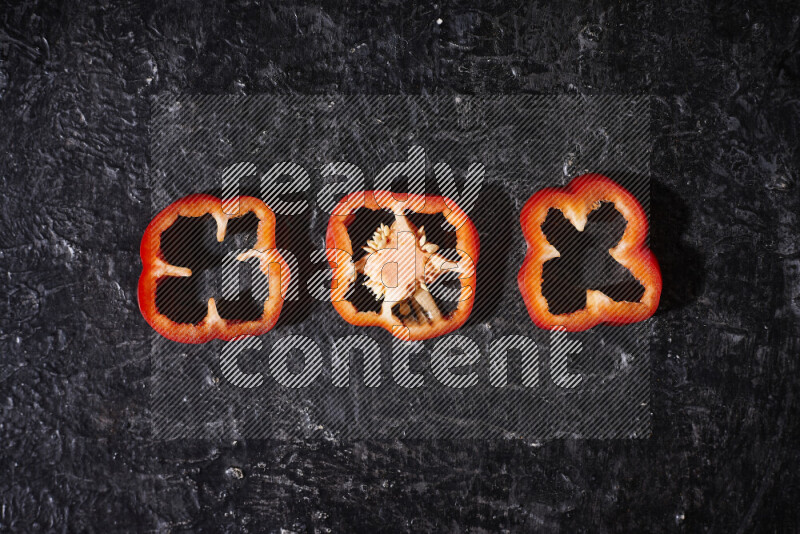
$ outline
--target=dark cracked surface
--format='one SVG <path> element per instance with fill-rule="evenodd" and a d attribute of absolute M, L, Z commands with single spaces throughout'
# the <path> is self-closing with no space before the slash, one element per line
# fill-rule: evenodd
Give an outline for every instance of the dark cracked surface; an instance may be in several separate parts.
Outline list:
<path fill-rule="evenodd" d="M 0 531 L 354 531 L 638 531 L 791 532 L 800 528 L 798 373 L 800 353 L 800 244 L 798 236 L 800 148 L 800 8 L 794 5 L 685 1 L 680 8 L 661 2 L 539 5 L 444 2 L 438 5 L 374 2 L 348 7 L 236 2 L 227 8 L 180 3 L 174 6 L 45 1 L 0 3 L 0 178 L 2 186 L 0 262 L 5 278 L 0 293 Z M 148 221 L 147 158 L 149 100 L 160 92 L 216 93 L 395 94 L 647 93 L 653 95 L 653 246 L 664 270 L 665 287 L 652 344 L 653 437 L 639 441 L 471 442 L 154 442 L 149 435 L 147 326 L 137 310 L 134 290 L 139 271 L 138 242 Z"/>

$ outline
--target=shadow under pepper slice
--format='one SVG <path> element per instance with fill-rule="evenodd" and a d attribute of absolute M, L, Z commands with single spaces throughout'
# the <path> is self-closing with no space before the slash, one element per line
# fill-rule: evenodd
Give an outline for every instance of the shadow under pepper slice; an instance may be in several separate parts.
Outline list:
<path fill-rule="evenodd" d="M 329 221 L 326 240 L 326 253 L 333 272 L 331 295 L 334 308 L 348 323 L 358 326 L 380 326 L 400 339 L 415 341 L 441 336 L 459 328 L 468 318 L 474 302 L 476 280 L 475 269 L 479 253 L 479 237 L 474 225 L 464 211 L 453 201 L 444 197 L 408 194 L 399 195 L 405 200 L 397 200 L 393 193 L 385 191 L 363 191 L 349 194 L 335 207 Z M 440 254 L 438 245 L 428 242 L 424 228 L 417 228 L 409 219 L 406 212 L 430 215 L 441 214 L 455 230 L 458 260 L 451 260 Z M 395 216 L 392 225 L 381 224 L 367 243 L 360 244 L 364 254 L 356 262 L 348 228 L 355 220 L 355 212 L 362 207 L 374 211 L 388 210 Z M 459 274 L 460 294 L 456 309 L 446 315 L 441 312 L 428 287 L 447 271 Z M 366 278 L 365 284 L 382 303 L 380 312 L 360 311 L 347 298 L 347 294 L 359 273 Z"/>
<path fill-rule="evenodd" d="M 224 201 L 211 195 L 195 194 L 183 198 L 175 202 L 156 215 L 147 227 L 141 242 L 140 251 L 143 267 L 138 286 L 138 299 L 141 312 L 145 319 L 159 334 L 173 341 L 190 344 L 204 343 L 214 339 L 229 341 L 240 336 L 259 335 L 266 333 L 274 326 L 279 316 L 290 279 L 289 267 L 275 247 L 275 215 L 261 200 L 251 197 L 235 197 Z M 211 214 L 217 225 L 216 237 L 218 242 L 224 241 L 228 220 L 244 216 L 248 213 L 254 213 L 258 219 L 257 238 L 254 247 L 236 256 L 236 261 L 246 261 L 252 258 L 257 258 L 263 274 L 269 278 L 268 285 L 269 296 L 264 303 L 262 318 L 252 321 L 234 321 L 221 318 L 217 310 L 215 299 L 209 298 L 207 314 L 199 324 L 178 323 L 161 314 L 156 304 L 156 293 L 158 281 L 166 277 L 188 277 L 192 275 L 191 269 L 168 264 L 161 248 L 162 233 L 176 222 L 178 217 L 200 217 Z"/>
<path fill-rule="evenodd" d="M 539 191 L 528 200 L 521 213 L 520 222 L 528 247 L 526 256 L 518 275 L 518 284 L 529 314 L 534 323 L 541 328 L 548 329 L 560 327 L 573 332 L 587 330 L 599 324 L 621 325 L 642 321 L 652 316 L 658 307 L 662 286 L 661 273 L 656 259 L 646 245 L 648 223 L 645 211 L 631 193 L 610 179 L 600 174 L 587 174 L 574 178 L 566 188 L 550 188 Z M 555 315 L 551 313 L 542 291 L 544 262 L 560 256 L 559 251 L 549 243 L 541 228 L 550 209 L 558 209 L 579 232 L 584 230 L 589 213 L 599 208 L 603 202 L 611 202 L 626 221 L 625 231 L 618 244 L 607 251 L 615 260 L 628 269 L 645 290 L 639 302 L 614 301 L 599 290 L 586 290 L 586 308 L 570 313 Z"/>

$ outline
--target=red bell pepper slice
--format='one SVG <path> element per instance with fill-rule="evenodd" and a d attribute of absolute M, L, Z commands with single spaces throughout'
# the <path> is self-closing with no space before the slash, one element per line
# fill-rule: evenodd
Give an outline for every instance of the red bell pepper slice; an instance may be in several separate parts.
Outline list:
<path fill-rule="evenodd" d="M 520 222 L 528 248 L 526 256 L 518 275 L 518 285 L 532 321 L 540 328 L 549 329 L 560 327 L 573 332 L 584 331 L 602 323 L 620 325 L 642 321 L 652 316 L 657 309 L 662 288 L 661 273 L 656 259 L 646 245 L 648 226 L 646 213 L 635 197 L 627 190 L 601 174 L 587 174 L 575 178 L 565 189 L 551 188 L 540 190 L 528 200 L 521 213 Z M 548 241 L 541 228 L 550 209 L 558 209 L 581 232 L 585 227 L 588 214 L 599 207 L 602 202 L 611 202 L 627 222 L 622 238 L 609 252 L 614 259 L 629 270 L 645 289 L 639 302 L 616 302 L 598 290 L 587 290 L 586 308 L 570 313 L 553 315 L 542 292 L 544 262 L 561 255 Z"/>
<path fill-rule="evenodd" d="M 289 267 L 275 247 L 275 215 L 261 200 L 251 197 L 237 197 L 224 201 L 211 195 L 195 194 L 183 198 L 175 202 L 156 215 L 147 227 L 141 242 L 140 251 L 143 267 L 138 286 L 138 299 L 141 312 L 145 319 L 159 334 L 173 341 L 190 344 L 204 343 L 214 339 L 229 341 L 240 336 L 254 336 L 264 334 L 274 326 L 279 316 L 290 279 Z M 223 242 L 228 220 L 253 212 L 258 218 L 257 239 L 253 248 L 238 255 L 236 260 L 245 261 L 254 257 L 259 259 L 261 272 L 269 278 L 269 295 L 265 302 L 261 318 L 253 321 L 237 321 L 222 319 L 218 313 L 214 298 L 209 298 L 207 314 L 199 324 L 178 323 L 161 314 L 156 305 L 156 292 L 158 281 L 165 277 L 187 277 L 192 275 L 191 269 L 168 264 L 161 250 L 161 234 L 175 223 L 178 217 L 199 217 L 210 214 L 217 223 L 216 241 Z"/>
<path fill-rule="evenodd" d="M 327 257 L 333 271 L 331 295 L 334 307 L 344 320 L 356 326 L 376 326 L 384 328 L 400 339 L 414 341 L 441 336 L 459 328 L 469 317 L 475 299 L 476 277 L 475 269 L 479 253 L 479 236 L 473 222 L 455 202 L 445 197 L 409 194 L 395 194 L 385 191 L 363 191 L 348 194 L 335 207 L 330 218 L 326 236 Z M 438 254 L 438 246 L 427 241 L 424 228 L 418 228 L 405 216 L 406 211 L 421 214 L 442 214 L 455 229 L 459 261 L 452 261 Z M 355 212 L 361 207 L 374 211 L 390 210 L 396 219 L 391 226 L 381 225 L 363 248 L 366 254 L 357 261 L 353 260 L 353 246 L 347 229 L 356 218 Z M 460 273 L 460 299 L 455 310 L 446 315 L 440 311 L 427 286 L 448 270 Z M 384 299 L 380 313 L 359 311 L 345 296 L 356 279 L 358 273 L 364 274 L 367 279 L 365 285 L 371 289 L 378 300 Z M 390 264 L 396 265 L 394 270 L 383 268 Z"/>

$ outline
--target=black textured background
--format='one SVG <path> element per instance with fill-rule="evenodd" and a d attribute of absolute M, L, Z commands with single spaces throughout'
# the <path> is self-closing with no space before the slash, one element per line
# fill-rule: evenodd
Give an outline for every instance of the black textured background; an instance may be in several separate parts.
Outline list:
<path fill-rule="evenodd" d="M 0 264 L 4 277 L 0 297 L 0 529 L 71 531 L 162 530 L 253 531 L 444 530 L 793 532 L 800 523 L 798 389 L 800 268 L 798 239 L 800 144 L 800 9 L 792 3 L 673 2 L 519 4 L 443 2 L 439 4 L 368 2 L 350 6 L 238 1 L 228 7 L 44 0 L 0 3 Z M 147 326 L 137 310 L 138 242 L 148 220 L 147 157 L 149 100 L 163 91 L 198 93 L 394 94 L 647 93 L 653 95 L 653 245 L 664 270 L 665 288 L 652 347 L 654 435 L 647 441 L 484 442 L 153 442 L 149 428 Z"/>

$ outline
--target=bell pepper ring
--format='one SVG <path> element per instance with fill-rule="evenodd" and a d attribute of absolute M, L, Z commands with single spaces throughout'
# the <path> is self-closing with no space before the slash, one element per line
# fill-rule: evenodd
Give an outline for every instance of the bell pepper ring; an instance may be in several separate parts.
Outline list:
<path fill-rule="evenodd" d="M 332 211 L 326 234 L 326 255 L 333 272 L 331 294 L 333 306 L 345 321 L 356 326 L 376 326 L 384 328 L 400 340 L 417 341 L 440 336 L 458 329 L 469 317 L 474 303 L 476 286 L 476 269 L 479 253 L 479 236 L 474 224 L 463 210 L 452 200 L 441 196 L 393 193 L 386 191 L 359 191 L 345 196 Z M 429 215 L 441 214 L 455 230 L 458 260 L 451 260 L 440 254 L 439 246 L 428 241 L 424 227 L 416 228 L 405 212 Z M 395 216 L 392 225 L 381 224 L 362 248 L 364 255 L 356 261 L 348 228 L 356 219 L 355 212 L 362 207 L 374 211 L 388 210 Z M 446 314 L 441 312 L 428 287 L 448 271 L 458 273 L 461 286 L 456 309 Z M 347 294 L 359 274 L 366 278 L 364 285 L 370 289 L 377 300 L 383 300 L 380 313 L 372 311 L 360 311 L 347 298 Z"/>
<path fill-rule="evenodd" d="M 210 195 L 195 194 L 180 199 L 167 207 L 155 216 L 146 229 L 140 245 L 140 252 L 143 268 L 138 285 L 138 300 L 141 313 L 154 330 L 167 339 L 185 344 L 200 344 L 216 339 L 227 341 L 243 336 L 255 336 L 263 334 L 273 328 L 279 316 L 291 276 L 288 265 L 275 246 L 275 215 L 260 199 L 244 196 L 223 200 Z M 253 247 L 236 256 L 236 261 L 246 261 L 252 258 L 258 258 L 261 272 L 268 277 L 268 297 L 264 303 L 262 316 L 258 320 L 244 321 L 227 320 L 219 316 L 214 298 L 209 298 L 207 315 L 197 324 L 175 322 L 160 312 L 156 304 L 156 294 L 158 281 L 166 277 L 188 277 L 192 275 L 191 269 L 169 264 L 165 258 L 161 246 L 161 234 L 174 224 L 178 217 L 199 217 L 210 214 L 216 222 L 217 227 L 216 238 L 219 243 L 224 241 L 228 220 L 248 214 L 254 213 L 258 217 L 257 238 Z"/>
<path fill-rule="evenodd" d="M 647 246 L 648 222 L 645 211 L 635 197 L 627 190 L 607 177 L 599 174 L 586 174 L 575 178 L 564 188 L 547 188 L 536 193 L 526 202 L 521 213 L 520 222 L 527 245 L 527 253 L 518 275 L 518 285 L 532 321 L 540 328 L 549 329 L 561 327 L 570 332 L 584 331 L 602 323 L 613 325 L 623 325 L 642 321 L 652 316 L 658 307 L 662 286 L 662 280 L 658 262 Z M 614 301 L 599 290 L 587 290 L 585 308 L 569 313 L 553 315 L 542 292 L 544 263 L 561 255 L 549 242 L 541 229 L 550 209 L 558 209 L 579 232 L 584 230 L 589 214 L 604 202 L 610 202 L 625 219 L 626 226 L 620 242 L 608 251 L 615 260 L 630 271 L 633 276 L 643 287 L 644 291 L 639 302 Z"/>

